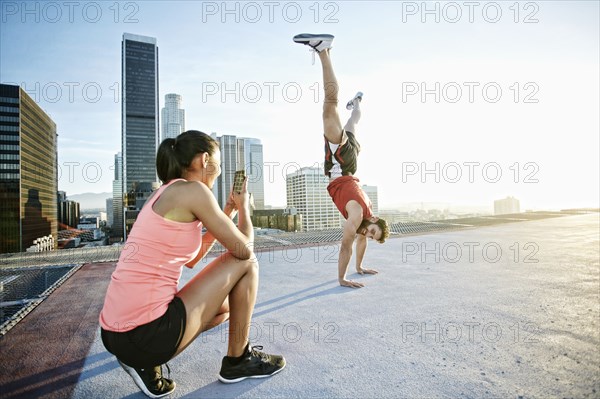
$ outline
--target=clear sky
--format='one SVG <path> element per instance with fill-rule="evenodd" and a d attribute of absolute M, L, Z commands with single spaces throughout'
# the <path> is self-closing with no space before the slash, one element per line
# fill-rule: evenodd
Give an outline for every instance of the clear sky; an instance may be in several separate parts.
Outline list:
<path fill-rule="evenodd" d="M 364 184 L 379 186 L 380 209 L 408 202 L 435 202 L 457 205 L 493 205 L 493 201 L 510 195 L 519 198 L 523 209 L 555 209 L 567 207 L 599 206 L 599 36 L 599 3 L 595 1 L 474 2 L 346 1 L 331 2 L 301 1 L 214 2 L 206 1 L 76 1 L 38 2 L 4 1 L 0 4 L 0 82 L 21 84 L 58 125 L 59 189 L 71 194 L 112 191 L 114 155 L 120 151 L 121 40 L 124 32 L 156 37 L 159 46 L 160 108 L 167 93 L 182 94 L 188 129 L 260 138 L 264 146 L 266 204 L 285 206 L 285 173 L 322 162 L 321 73 L 318 59 L 314 66 L 307 48 L 291 41 L 296 33 L 330 33 L 335 35 L 332 57 L 340 85 L 341 117 L 349 116 L 343 104 L 359 90 L 364 91 L 363 114 L 357 134 L 363 148 L 357 174 Z"/>

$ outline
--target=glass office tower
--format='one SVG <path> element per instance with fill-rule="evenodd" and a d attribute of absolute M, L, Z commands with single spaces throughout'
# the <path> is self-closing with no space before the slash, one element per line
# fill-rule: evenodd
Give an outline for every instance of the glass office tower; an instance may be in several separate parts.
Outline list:
<path fill-rule="evenodd" d="M 25 91 L 18 86 L 1 84 L 0 89 L 0 253 L 21 252 L 33 245 L 33 241 L 44 236 L 52 235 L 56 243 L 58 230 L 57 215 L 57 142 L 56 125 Z"/>
<path fill-rule="evenodd" d="M 155 157 L 160 138 L 159 133 L 159 114 L 158 55 L 158 49 L 155 38 L 124 33 L 122 44 L 122 137 L 123 197 L 134 196 L 138 187 L 156 186 L 157 180 L 155 166 Z M 124 239 L 139 210 L 138 201 L 130 202 L 124 201 Z"/>

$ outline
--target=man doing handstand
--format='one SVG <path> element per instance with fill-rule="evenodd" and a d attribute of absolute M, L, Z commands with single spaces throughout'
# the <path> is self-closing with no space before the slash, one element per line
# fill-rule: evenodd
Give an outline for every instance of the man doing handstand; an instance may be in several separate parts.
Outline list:
<path fill-rule="evenodd" d="M 325 173 L 330 179 L 328 191 L 333 201 L 346 220 L 343 230 L 343 234 L 338 263 L 338 278 L 340 285 L 355 288 L 364 287 L 362 283 L 346 279 L 346 274 L 351 257 L 353 241 L 356 237 L 356 269 L 359 274 L 377 274 L 376 270 L 363 268 L 362 263 L 367 246 L 367 237 L 383 243 L 389 235 L 389 228 L 385 220 L 373 216 L 371 202 L 359 185 L 359 179 L 354 176 L 357 169 L 357 158 L 360 151 L 360 145 L 355 137 L 356 127 L 361 115 L 360 104 L 363 95 L 360 91 L 347 105 L 347 109 L 352 110 L 351 116 L 343 129 L 337 109 L 338 101 L 338 85 L 329 54 L 334 36 L 326 34 L 301 34 L 294 37 L 294 42 L 308 45 L 318 53 L 322 65 L 325 95 L 323 111 L 323 118 L 325 145 Z"/>

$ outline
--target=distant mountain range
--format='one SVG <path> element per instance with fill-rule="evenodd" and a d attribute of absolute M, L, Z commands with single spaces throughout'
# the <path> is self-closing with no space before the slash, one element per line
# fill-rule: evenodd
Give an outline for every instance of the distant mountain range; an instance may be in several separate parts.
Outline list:
<path fill-rule="evenodd" d="M 112 198 L 112 192 L 104 192 L 102 193 L 86 193 L 71 195 L 67 196 L 68 200 L 77 201 L 80 205 L 80 210 L 99 209 L 106 209 L 106 198 Z"/>

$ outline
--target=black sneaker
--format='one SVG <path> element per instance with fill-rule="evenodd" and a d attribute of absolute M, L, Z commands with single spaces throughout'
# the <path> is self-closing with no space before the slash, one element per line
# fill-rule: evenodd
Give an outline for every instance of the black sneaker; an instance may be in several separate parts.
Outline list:
<path fill-rule="evenodd" d="M 248 378 L 264 378 L 272 376 L 282 370 L 286 364 L 285 360 L 282 356 L 276 355 L 271 355 L 258 351 L 263 349 L 262 345 L 251 347 L 249 343 L 245 349 L 243 355 L 238 358 L 225 356 L 222 362 L 222 366 L 218 378 L 222 383 L 235 383 Z"/>
<path fill-rule="evenodd" d="M 162 376 L 162 367 L 158 366 L 146 369 L 137 369 L 129 366 L 118 360 L 118 361 L 121 366 L 132 378 L 138 387 L 150 398 L 160 398 L 170 394 L 174 391 L 176 386 L 175 382 Z"/>

